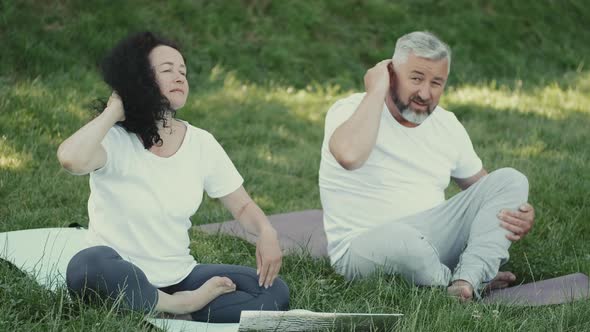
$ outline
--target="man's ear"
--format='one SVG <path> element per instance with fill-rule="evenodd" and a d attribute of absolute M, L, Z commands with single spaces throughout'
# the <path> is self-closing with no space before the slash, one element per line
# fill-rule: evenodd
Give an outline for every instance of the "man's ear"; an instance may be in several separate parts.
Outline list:
<path fill-rule="evenodd" d="M 390 62 L 387 66 L 390 78 L 390 88 L 395 88 L 397 84 L 397 75 L 396 75 L 394 67 L 393 62 Z"/>
<path fill-rule="evenodd" d="M 393 62 L 390 62 L 387 66 L 387 70 L 389 73 L 389 88 L 393 95 L 397 96 L 397 75 L 393 66 Z"/>

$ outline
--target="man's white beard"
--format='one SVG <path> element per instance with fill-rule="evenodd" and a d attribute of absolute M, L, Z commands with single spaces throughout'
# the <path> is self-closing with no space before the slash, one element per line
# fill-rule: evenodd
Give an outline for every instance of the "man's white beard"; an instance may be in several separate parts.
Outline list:
<path fill-rule="evenodd" d="M 409 107 L 405 107 L 404 109 L 400 110 L 400 112 L 402 116 L 405 120 L 418 125 L 425 121 L 429 116 L 430 115 L 428 111 L 421 112 L 417 112 L 413 110 Z"/>

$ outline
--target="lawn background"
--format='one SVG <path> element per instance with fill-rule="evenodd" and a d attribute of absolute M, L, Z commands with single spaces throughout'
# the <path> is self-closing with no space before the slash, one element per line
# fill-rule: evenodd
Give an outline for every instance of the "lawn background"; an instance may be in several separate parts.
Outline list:
<path fill-rule="evenodd" d="M 467 130 L 488 171 L 509 165 L 527 174 L 531 185 L 530 200 L 537 212 L 537 223 L 531 235 L 513 246 L 508 267 L 524 282 L 581 271 L 590 274 L 590 186 L 588 141 L 590 124 L 590 4 L 582 0 L 546 1 L 469 1 L 461 0 L 377 1 L 348 0 L 308 1 L 90 1 L 0 1 L 0 231 L 67 225 L 74 222 L 87 225 L 88 178 L 71 176 L 61 169 L 54 155 L 59 143 L 93 117 L 89 104 L 96 99 L 110 95 L 97 70 L 97 62 L 114 43 L 132 31 L 149 30 L 160 32 L 180 43 L 188 65 L 191 96 L 177 116 L 215 134 L 245 179 L 246 189 L 267 214 L 320 207 L 317 177 L 324 116 L 331 103 L 353 92 L 362 91 L 364 71 L 391 54 L 398 36 L 413 30 L 432 30 L 453 48 L 453 61 L 449 83 L 440 105 L 455 113 Z M 541 308 L 517 308 L 476 304 L 460 305 L 446 298 L 443 291 L 410 287 L 396 278 L 381 276 L 351 284 L 334 274 L 326 260 L 313 260 L 305 256 L 287 256 L 281 273 L 292 289 L 292 307 L 328 311 L 404 312 L 399 330 L 503 330 L 590 330 L 590 304 L 586 302 Z M 31 285 L 31 280 L 4 264 L 0 266 L 0 330 L 141 330 L 141 316 L 113 314 L 108 307 L 80 310 L 80 305 Z M 240 240 L 192 232 L 191 251 L 199 261 L 255 265 L 252 246 Z M 226 220 L 231 217 L 217 202 L 207 198 L 192 220 L 195 225 Z M 457 192 L 456 186 L 450 186 L 447 197 Z"/>

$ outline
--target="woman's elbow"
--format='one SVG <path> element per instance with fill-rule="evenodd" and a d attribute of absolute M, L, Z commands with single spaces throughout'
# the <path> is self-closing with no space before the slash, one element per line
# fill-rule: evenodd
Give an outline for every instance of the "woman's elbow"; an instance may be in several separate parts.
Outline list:
<path fill-rule="evenodd" d="M 63 143 L 58 147 L 56 155 L 59 162 L 63 168 L 66 168 L 71 167 L 71 161 L 67 152 L 67 149 L 65 148 Z"/>
<path fill-rule="evenodd" d="M 63 142 L 59 147 L 57 151 L 57 158 L 61 166 L 67 171 L 72 174 L 81 174 L 81 168 L 76 166 L 78 164 L 74 156 L 68 151 L 67 147 L 64 147 Z"/>

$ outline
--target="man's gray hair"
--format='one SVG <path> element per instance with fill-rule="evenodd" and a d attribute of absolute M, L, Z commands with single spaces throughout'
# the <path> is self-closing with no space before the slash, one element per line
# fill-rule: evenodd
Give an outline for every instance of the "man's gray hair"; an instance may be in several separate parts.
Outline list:
<path fill-rule="evenodd" d="M 397 40 L 393 56 L 392 58 L 394 65 L 405 63 L 410 53 L 422 58 L 436 61 L 444 59 L 448 59 L 448 71 L 450 70 L 451 58 L 451 51 L 449 46 L 432 33 L 425 31 L 417 31 L 406 34 Z"/>

